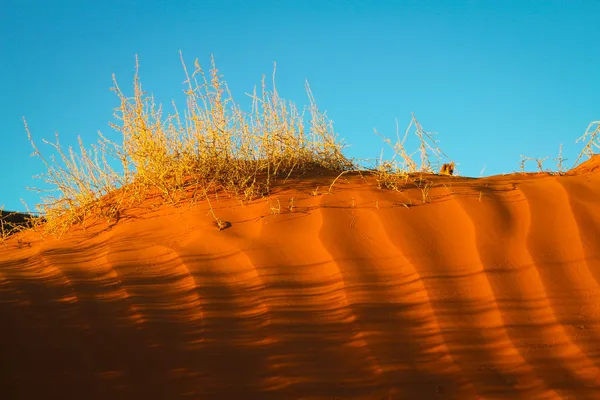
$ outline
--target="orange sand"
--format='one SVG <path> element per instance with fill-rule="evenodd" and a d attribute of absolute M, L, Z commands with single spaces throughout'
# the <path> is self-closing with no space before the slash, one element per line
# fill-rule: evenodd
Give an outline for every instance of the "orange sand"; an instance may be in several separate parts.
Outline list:
<path fill-rule="evenodd" d="M 11 237 L 0 251 L 0 357 L 4 365 L 0 377 L 0 399 L 300 399 L 438 399 L 496 399 L 600 399 L 600 156 L 563 176 L 517 174 L 478 179 L 439 176 L 424 205 L 419 188 L 397 192 L 376 189 L 373 178 L 341 177 L 330 194 L 310 195 L 313 189 L 326 192 L 332 176 L 307 177 L 292 181 L 266 199 L 244 204 L 222 197 L 212 202 L 216 214 L 231 225 L 218 232 L 204 202 L 196 207 L 160 207 L 151 212 L 133 211 L 114 226 L 96 224 L 85 231 L 78 229 L 61 240 L 44 239 L 32 232 Z M 280 214 L 270 212 L 279 198 Z"/>

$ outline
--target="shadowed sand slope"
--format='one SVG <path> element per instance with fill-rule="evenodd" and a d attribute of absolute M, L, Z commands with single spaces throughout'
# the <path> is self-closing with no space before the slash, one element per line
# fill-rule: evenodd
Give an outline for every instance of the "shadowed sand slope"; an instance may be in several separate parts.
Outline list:
<path fill-rule="evenodd" d="M 216 214 L 229 224 L 227 230 L 217 231 L 205 205 L 159 208 L 154 212 L 135 212 L 112 227 L 98 224 L 59 240 L 41 238 L 33 232 L 12 236 L 0 250 L 0 352 L 3 366 L 0 378 L 1 399 L 57 398 L 64 399 L 244 399 L 249 398 L 272 399 L 447 399 L 600 399 L 600 173 L 597 159 L 564 175 L 513 175 L 476 179 L 438 177 L 424 204 L 422 190 L 415 188 L 398 192 L 378 189 L 372 180 L 354 176 L 338 180 L 331 194 L 311 195 L 316 186 L 325 187 L 332 181 L 323 177 L 301 179 L 265 199 L 243 205 L 224 197 L 212 202 Z"/>

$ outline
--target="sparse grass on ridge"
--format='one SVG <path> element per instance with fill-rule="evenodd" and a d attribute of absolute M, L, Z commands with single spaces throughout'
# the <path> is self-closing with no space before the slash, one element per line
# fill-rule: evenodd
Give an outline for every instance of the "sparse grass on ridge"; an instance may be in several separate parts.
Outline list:
<path fill-rule="evenodd" d="M 97 142 L 87 149 L 78 137 L 78 151 L 62 148 L 57 134 L 54 142 L 43 141 L 53 147 L 56 155 L 46 158 L 38 148 L 25 121 L 25 129 L 37 157 L 46 165 L 47 172 L 41 176 L 59 195 L 44 197 L 38 208 L 44 219 L 34 220 L 36 227 L 43 223 L 44 233 L 60 236 L 75 224 L 84 224 L 89 218 L 103 218 L 110 222 L 118 221 L 124 211 L 158 195 L 163 203 L 196 202 L 206 200 L 217 227 L 222 230 L 228 225 L 214 213 L 210 197 L 224 190 L 242 201 L 267 196 L 276 181 L 284 181 L 294 173 L 305 173 L 317 167 L 338 173 L 329 187 L 329 193 L 343 174 L 359 171 L 374 175 L 380 189 L 401 190 L 409 185 L 420 189 L 423 203 L 428 202 L 431 183 L 426 177 L 440 168 L 443 159 L 450 162 L 443 165 L 441 173 L 451 175 L 455 164 L 438 146 L 433 133 L 425 131 L 414 114 L 401 140 L 396 121 L 396 142 L 383 138 L 393 151 L 392 159 L 383 160 L 383 153 L 374 168 L 365 167 L 343 156 L 343 148 L 326 113 L 319 111 L 310 87 L 306 84 L 309 106 L 300 112 L 294 104 L 281 98 L 276 90 L 274 69 L 270 91 L 263 76 L 260 93 L 253 89 L 251 112 L 245 112 L 235 103 L 227 85 L 219 74 L 213 58 L 207 75 L 196 60 L 191 73 L 181 56 L 185 78 L 186 108 L 181 112 L 173 102 L 173 112 L 164 117 L 162 106 L 155 103 L 153 96 L 143 91 L 139 78 L 139 66 L 137 56 L 132 97 L 125 96 L 113 74 L 113 90 L 120 102 L 113 115 L 118 122 L 110 124 L 123 139 L 118 143 L 100 134 Z M 599 147 L 600 122 L 593 122 L 580 140 L 589 139 L 577 162 L 584 155 L 590 156 L 594 147 Z M 405 142 L 412 128 L 420 143 L 419 149 L 413 153 L 406 152 Z M 270 207 L 272 213 L 281 211 L 281 204 Z M 541 171 L 544 159 L 535 159 Z M 413 158 L 420 152 L 420 166 Z M 559 153 L 559 171 L 564 160 Z M 522 164 L 534 159 L 523 157 Z M 2 230 L 0 240 L 8 235 Z M 430 157 L 438 159 L 433 164 Z"/>
<path fill-rule="evenodd" d="M 592 121 L 588 126 L 585 133 L 579 138 L 578 138 L 576 142 L 585 142 L 585 146 L 575 161 L 572 167 L 575 167 L 581 159 L 582 157 L 586 156 L 590 159 L 594 154 L 594 148 L 600 149 L 600 121 Z"/>
<path fill-rule="evenodd" d="M 122 135 L 122 143 L 116 143 L 100 133 L 98 142 L 87 149 L 79 137 L 79 151 L 62 148 L 57 134 L 54 143 L 45 141 L 59 155 L 47 159 L 38 148 L 25 121 L 25 128 L 36 156 L 45 164 L 48 172 L 41 176 L 57 190 L 59 196 L 46 196 L 38 207 L 46 219 L 44 232 L 60 236 L 74 224 L 83 223 L 91 217 L 117 221 L 124 210 L 153 196 L 160 195 L 163 202 L 174 204 L 184 201 L 207 200 L 216 225 L 222 230 L 224 224 L 213 211 L 209 195 L 224 190 L 246 201 L 268 194 L 275 180 L 286 179 L 294 172 L 303 173 L 317 167 L 341 173 L 367 170 L 342 155 L 343 147 L 325 113 L 319 111 L 310 87 L 306 84 L 309 105 L 301 113 L 294 104 L 279 97 L 275 84 L 275 69 L 273 73 L 272 88 L 269 92 L 263 76 L 260 93 L 252 92 L 252 107 L 249 113 L 243 112 L 234 101 L 226 84 L 219 75 L 213 59 L 207 76 L 196 59 L 191 74 L 181 56 L 185 78 L 186 107 L 182 114 L 173 102 L 174 112 L 164 117 L 162 107 L 156 104 L 152 96 L 143 91 L 139 78 L 139 67 L 137 56 L 132 98 L 124 95 L 113 74 L 114 90 L 120 102 L 114 116 L 120 123 L 109 124 Z M 390 139 L 385 139 L 395 152 L 392 160 L 382 161 L 368 172 L 376 174 L 380 187 L 398 188 L 401 182 L 408 184 L 411 172 L 433 173 L 428 151 L 432 151 L 439 158 L 442 153 L 429 133 L 425 132 L 413 115 L 403 140 L 392 146 Z M 404 149 L 404 143 L 412 125 L 421 142 L 421 168 Z"/>
<path fill-rule="evenodd" d="M 294 104 L 279 97 L 273 76 L 273 89 L 268 91 L 263 77 L 261 94 L 252 93 L 252 111 L 246 114 L 234 102 L 227 86 L 220 76 L 213 60 L 208 77 L 196 61 L 191 74 L 182 60 L 185 77 L 186 109 L 182 114 L 173 103 L 174 112 L 163 118 L 162 107 L 155 104 L 154 98 L 143 91 L 138 74 L 139 68 L 137 58 L 133 97 L 126 97 L 113 75 L 114 89 L 121 103 L 114 114 L 119 123 L 110 125 L 122 135 L 123 143 L 115 143 L 101 134 L 97 143 L 87 150 L 79 138 L 79 154 L 71 148 L 65 151 L 61 146 L 57 135 L 55 143 L 44 142 L 52 146 L 60 158 L 47 160 L 36 146 L 25 122 L 25 127 L 35 153 L 47 166 L 46 181 L 55 187 L 59 195 L 45 198 L 39 207 L 47 219 L 46 232 L 60 235 L 75 223 L 83 223 L 88 217 L 101 217 L 111 220 L 117 219 L 123 210 L 158 193 L 164 202 L 175 204 L 183 200 L 208 199 L 209 194 L 222 189 L 245 199 L 252 199 L 268 194 L 274 180 L 288 177 L 294 172 L 305 172 L 317 167 L 340 171 L 353 168 L 354 164 L 342 154 L 343 145 L 339 142 L 326 115 L 318 110 L 310 88 L 306 83 L 309 102 L 308 110 L 299 111 Z M 309 113 L 308 126 L 305 122 L 305 111 Z M 219 219 L 213 215 L 220 228 Z"/>
<path fill-rule="evenodd" d="M 10 236 L 16 233 L 30 229 L 34 229 L 36 228 L 45 222 L 44 218 L 39 217 L 29 213 L 22 213 L 5 211 L 3 206 L 0 206 L 0 244 L 5 244 L 5 240 Z"/>

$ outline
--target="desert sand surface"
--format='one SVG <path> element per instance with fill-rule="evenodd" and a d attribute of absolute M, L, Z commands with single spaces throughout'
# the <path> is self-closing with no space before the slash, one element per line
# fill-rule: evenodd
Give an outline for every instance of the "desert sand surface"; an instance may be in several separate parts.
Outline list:
<path fill-rule="evenodd" d="M 223 195 L 211 202 L 215 212 L 228 226 L 219 231 L 205 204 L 133 209 L 116 224 L 96 223 L 57 239 L 40 237 L 40 232 L 25 232 L 10 237 L 0 249 L 0 353 L 3 365 L 0 377 L 0 398 L 5 399 L 556 399 L 600 399 L 600 156 L 563 175 L 517 174 L 478 178 L 432 176 L 434 184 L 425 203 L 420 189 L 380 190 L 373 178 L 348 173 L 337 181 L 330 194 L 327 189 L 335 176 L 313 175 L 289 181 L 266 198 L 244 204 Z"/>

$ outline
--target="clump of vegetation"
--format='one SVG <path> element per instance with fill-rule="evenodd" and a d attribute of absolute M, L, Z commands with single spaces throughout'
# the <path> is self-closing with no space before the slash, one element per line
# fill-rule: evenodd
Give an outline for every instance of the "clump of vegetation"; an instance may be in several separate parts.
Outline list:
<path fill-rule="evenodd" d="M 155 104 L 154 98 L 143 91 L 138 75 L 139 69 L 137 58 L 132 97 L 125 96 L 113 74 L 114 90 L 121 102 L 114 116 L 120 122 L 110 125 L 122 135 L 122 143 L 117 143 L 100 134 L 98 142 L 87 149 L 79 137 L 79 152 L 62 149 L 57 136 L 54 143 L 44 142 L 51 145 L 59 156 L 59 161 L 54 156 L 47 160 L 38 149 L 25 122 L 25 127 L 36 156 L 43 161 L 48 171 L 44 176 L 46 181 L 56 188 L 59 196 L 46 196 L 39 207 L 46 218 L 46 232 L 60 234 L 76 223 L 83 223 L 88 217 L 103 217 L 110 221 L 117 220 L 124 210 L 153 196 L 159 195 L 165 203 L 177 204 L 182 201 L 207 199 L 211 193 L 224 190 L 244 199 L 253 199 L 268 194 L 275 179 L 288 177 L 294 172 L 305 172 L 317 167 L 338 171 L 355 168 L 353 163 L 342 154 L 343 144 L 337 139 L 330 120 L 318 109 L 310 87 L 306 85 L 309 102 L 307 125 L 305 119 L 306 109 L 299 113 L 295 105 L 279 97 L 275 86 L 274 71 L 272 91 L 268 90 L 263 76 L 260 96 L 254 89 L 251 113 L 244 113 L 234 101 L 226 84 L 219 75 L 213 59 L 208 77 L 196 59 L 193 72 L 189 72 L 182 58 L 187 98 L 186 110 L 182 114 L 173 103 L 174 112 L 164 117 L 162 107 Z M 213 214 L 220 230 L 223 223 Z"/>
<path fill-rule="evenodd" d="M 83 224 L 90 218 L 104 218 L 110 222 L 118 221 L 125 210 L 158 196 L 162 203 L 177 204 L 184 201 L 194 202 L 205 200 L 219 230 L 229 227 L 214 212 L 210 198 L 223 191 L 235 196 L 241 203 L 268 195 L 277 180 L 286 180 L 293 172 L 304 173 L 316 168 L 339 172 L 329 187 L 329 193 L 340 176 L 350 172 L 374 174 L 380 188 L 398 190 L 411 186 L 421 189 L 423 203 L 427 202 L 433 183 L 428 177 L 441 167 L 440 174 L 454 175 L 455 164 L 438 146 L 433 132 L 426 132 L 413 114 L 401 140 L 396 121 L 396 144 L 386 137 L 382 139 L 394 150 L 391 159 L 384 160 L 382 154 L 375 168 L 365 168 L 342 155 L 343 146 L 325 113 L 319 111 L 310 87 L 306 84 L 309 106 L 300 112 L 294 104 L 281 98 L 276 89 L 274 68 L 271 90 L 267 89 L 264 75 L 260 93 L 255 89 L 251 95 L 252 105 L 250 112 L 245 112 L 235 103 L 227 85 L 219 74 L 213 58 L 207 75 L 196 60 L 191 74 L 181 56 L 185 78 L 186 108 L 181 112 L 173 102 L 173 112 L 164 116 L 162 106 L 155 103 L 153 96 L 143 91 L 139 78 L 139 66 L 137 58 L 132 97 L 125 96 L 113 74 L 114 91 L 120 101 L 114 115 L 118 122 L 110 125 L 120 134 L 121 141 L 111 140 L 100 133 L 97 142 L 87 149 L 78 137 L 78 150 L 62 148 L 57 134 L 54 142 L 43 141 L 53 147 L 58 156 L 44 157 L 36 145 L 25 120 L 25 128 L 36 155 L 46 166 L 45 181 L 54 187 L 58 195 L 43 197 L 43 203 L 38 206 L 44 218 L 31 222 L 37 226 L 43 223 L 45 232 L 59 236 L 75 224 Z M 591 124 L 580 140 L 589 140 L 576 162 L 584 155 L 592 155 L 594 146 L 599 148 L 600 120 Z M 405 146 L 411 129 L 420 143 L 417 151 L 409 153 Z M 544 159 L 522 157 L 521 169 L 527 161 L 535 161 L 542 172 Z M 0 233 L 4 239 L 9 232 L 0 218 Z M 270 207 L 272 213 L 280 213 L 281 205 Z M 557 160 L 561 172 L 563 160 L 560 154 Z M 420 164 L 413 159 L 418 152 Z M 319 195 L 318 187 L 312 194 Z"/>
<path fill-rule="evenodd" d="M 452 165 L 452 173 L 454 173 L 454 168 L 455 164 L 440 148 L 434 138 L 435 132 L 426 132 L 418 121 L 413 113 L 409 124 L 402 139 L 400 139 L 398 124 L 396 120 L 396 134 L 397 140 L 395 144 L 392 144 L 391 140 L 382 136 L 383 140 L 392 148 L 394 154 L 391 159 L 384 160 L 382 151 L 376 170 L 377 180 L 380 187 L 397 190 L 412 181 L 417 187 L 422 188 L 422 183 L 428 185 L 422 176 L 425 174 L 433 174 L 444 165 L 443 158 L 448 161 L 447 165 Z M 405 146 L 405 143 L 411 130 L 412 127 L 414 132 L 420 143 L 418 150 L 412 153 L 408 153 Z M 420 165 L 414 161 L 414 155 L 420 153 Z M 376 130 L 374 131 L 377 135 L 381 136 Z M 415 174 L 419 176 L 415 179 Z M 434 162 L 430 159 L 435 158 Z"/>
<path fill-rule="evenodd" d="M 29 229 L 35 228 L 39 226 L 44 222 L 44 218 L 36 216 L 30 213 L 24 213 L 5 211 L 2 205 L 0 207 L 0 244 L 3 244 L 10 235 Z"/>
<path fill-rule="evenodd" d="M 139 78 L 139 66 L 137 58 L 132 97 L 124 95 L 113 74 L 114 91 L 121 102 L 114 115 L 119 122 L 110 124 L 123 139 L 119 144 L 100 133 L 98 141 L 87 149 L 78 137 L 79 152 L 71 148 L 63 149 L 57 135 L 54 143 L 45 141 L 59 154 L 46 159 L 35 144 L 25 120 L 25 128 L 36 156 L 42 160 L 48 171 L 41 176 L 56 189 L 58 196 L 46 196 L 38 207 L 45 217 L 45 232 L 57 235 L 63 234 L 74 224 L 83 223 L 91 217 L 117 221 L 125 210 L 154 196 L 160 196 L 162 202 L 177 204 L 182 201 L 208 200 L 211 215 L 219 229 L 224 229 L 227 224 L 216 217 L 209 196 L 224 190 L 245 201 L 268 195 L 275 180 L 288 178 L 294 172 L 302 173 L 318 168 L 344 173 L 365 170 L 343 155 L 343 147 L 325 113 L 319 111 L 310 87 L 306 83 L 306 91 L 309 100 L 307 124 L 305 116 L 307 109 L 300 112 L 294 104 L 281 98 L 276 91 L 274 68 L 272 88 L 269 92 L 263 76 L 261 93 L 252 92 L 252 110 L 246 114 L 234 101 L 228 87 L 219 75 L 213 58 L 207 76 L 196 59 L 191 74 L 181 56 L 185 80 L 186 107 L 182 114 L 173 102 L 174 112 L 164 117 L 162 107 L 156 104 L 152 96 L 143 91 Z M 381 187 L 397 188 L 402 180 L 407 185 L 413 173 L 434 173 L 429 157 L 431 152 L 439 159 L 444 154 L 437 146 L 432 133 L 425 132 L 413 115 L 403 140 L 392 145 L 390 139 L 385 139 L 395 152 L 390 161 L 381 161 L 376 169 L 368 171 L 375 174 Z M 405 150 L 404 143 L 412 126 L 420 142 L 421 166 L 417 165 Z"/>
<path fill-rule="evenodd" d="M 519 164 L 520 166 L 520 171 L 521 173 L 525 173 L 525 166 L 526 162 L 531 161 L 536 163 L 539 172 L 543 172 L 552 173 L 551 169 L 544 169 L 543 164 L 549 157 L 548 156 L 543 158 L 535 158 L 521 155 L 521 160 Z"/>
<path fill-rule="evenodd" d="M 600 121 L 592 121 L 588 126 L 585 133 L 575 141 L 578 143 L 582 141 L 587 141 L 583 149 L 575 161 L 572 167 L 576 166 L 583 156 L 590 158 L 594 155 L 594 147 L 600 149 Z"/>
<path fill-rule="evenodd" d="M 579 164 L 583 157 L 587 156 L 588 159 L 595 155 L 594 148 L 600 149 L 600 121 L 593 121 L 588 126 L 584 134 L 576 140 L 576 143 L 585 142 L 585 145 L 572 165 L 572 169 Z M 559 154 L 554 160 L 556 163 L 556 171 L 549 169 L 544 169 L 543 164 L 549 157 L 541 158 L 534 158 L 521 155 L 520 170 L 524 174 L 525 163 L 528 161 L 532 161 L 536 163 L 539 172 L 554 173 L 561 174 L 565 173 L 564 162 L 568 160 L 562 157 L 562 143 L 559 148 Z"/>
<path fill-rule="evenodd" d="M 576 144 L 585 140 L 585 145 L 573 164 L 572 169 L 579 164 L 583 157 L 591 158 L 594 154 L 594 148 L 600 149 L 600 121 L 594 121 L 589 124 L 584 134 L 576 140 Z M 557 157 L 553 159 L 556 163 L 556 169 L 544 168 L 543 164 L 550 157 L 538 158 L 529 157 L 521 155 L 521 160 L 519 163 L 521 173 L 525 173 L 525 166 L 526 162 L 535 162 L 536 165 L 539 172 L 543 172 L 551 174 L 565 174 L 564 162 L 568 160 L 562 156 L 562 143 L 559 147 L 559 152 Z"/>

